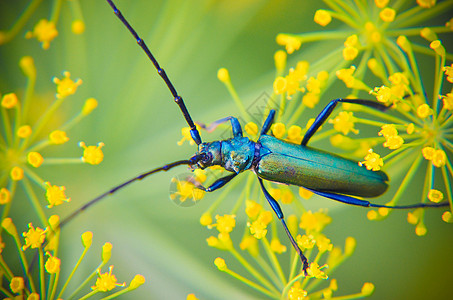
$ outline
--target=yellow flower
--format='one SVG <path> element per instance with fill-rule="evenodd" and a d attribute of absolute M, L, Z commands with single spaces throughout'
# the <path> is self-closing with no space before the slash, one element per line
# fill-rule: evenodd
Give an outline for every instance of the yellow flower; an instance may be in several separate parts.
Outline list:
<path fill-rule="evenodd" d="M 327 10 L 319 9 L 315 12 L 314 18 L 314 22 L 324 27 L 325 26 L 326 26 L 330 23 L 332 18 L 330 14 Z"/>
<path fill-rule="evenodd" d="M 2 107 L 7 108 L 5 109 L 10 109 L 18 105 L 18 99 L 16 94 L 14 93 L 9 93 L 4 95 L 3 95 L 1 103 Z"/>
<path fill-rule="evenodd" d="M 44 241 L 46 231 L 38 227 L 35 229 L 31 223 L 28 224 L 29 230 L 27 231 L 22 234 L 25 239 L 25 244 L 22 248 L 22 250 L 24 250 L 30 247 L 33 249 L 40 247 Z"/>
<path fill-rule="evenodd" d="M 91 287 L 94 291 L 95 290 L 103 292 L 109 291 L 113 289 L 117 286 L 125 286 L 125 283 L 119 284 L 117 281 L 116 276 L 112 274 L 113 266 L 110 266 L 109 269 L 108 273 L 101 273 L 99 268 L 97 271 L 98 277 L 95 285 Z"/>
<path fill-rule="evenodd" d="M 368 153 L 365 157 L 365 161 L 359 162 L 359 164 L 360 166 L 365 165 L 365 167 L 369 170 L 375 171 L 379 171 L 383 165 L 383 160 L 378 153 L 374 153 L 372 149 L 369 149 Z"/>
<path fill-rule="evenodd" d="M 45 253 L 49 256 L 45 264 L 45 268 L 47 272 L 51 274 L 58 273 L 60 270 L 61 260 L 56 257 L 52 256 L 49 252 Z"/>
<path fill-rule="evenodd" d="M 13 277 L 11 280 L 10 284 L 10 288 L 13 293 L 19 293 L 23 290 L 25 286 L 24 285 L 24 279 L 21 277 Z"/>
<path fill-rule="evenodd" d="M 45 182 L 46 190 L 46 198 L 49 203 L 48 207 L 51 208 L 51 207 L 60 205 L 64 203 L 64 202 L 68 202 L 71 200 L 65 194 L 65 187 L 63 186 L 52 185 L 48 182 Z"/>
<path fill-rule="evenodd" d="M 58 36 L 58 31 L 56 30 L 55 23 L 51 21 L 49 21 L 45 19 L 41 19 L 35 26 L 32 32 L 29 31 L 25 36 L 27 39 L 31 38 L 36 37 L 37 40 L 42 43 L 42 48 L 46 50 L 47 49 L 49 48 L 50 44 L 51 41 Z"/>
<path fill-rule="evenodd" d="M 59 99 L 63 99 L 70 95 L 74 94 L 79 86 L 83 83 L 81 79 L 74 81 L 70 78 L 70 74 L 68 71 L 64 71 L 66 72 L 63 72 L 64 78 L 60 79 L 56 77 L 53 78 L 53 82 L 57 85 L 57 90 L 56 97 Z"/>
<path fill-rule="evenodd" d="M 82 161 L 89 164 L 96 165 L 101 163 L 104 157 L 104 155 L 101 149 L 104 145 L 105 144 L 101 142 L 96 146 L 88 146 L 88 148 L 84 142 L 80 142 L 78 145 L 84 149 L 84 152 L 82 157 Z"/>

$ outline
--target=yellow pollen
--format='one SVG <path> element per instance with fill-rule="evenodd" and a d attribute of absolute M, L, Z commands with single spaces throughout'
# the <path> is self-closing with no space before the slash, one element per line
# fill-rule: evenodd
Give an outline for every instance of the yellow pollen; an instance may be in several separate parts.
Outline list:
<path fill-rule="evenodd" d="M 444 69 L 442 69 L 447 77 L 447 81 L 450 81 L 448 82 L 453 83 L 453 64 L 450 65 L 452 66 L 446 66 L 442 68 Z"/>
<path fill-rule="evenodd" d="M 277 138 L 282 138 L 286 131 L 286 126 L 282 123 L 275 123 L 272 127 L 272 131 L 273 135 Z"/>
<path fill-rule="evenodd" d="M 33 58 L 30 56 L 25 56 L 20 59 L 19 64 L 20 67 L 27 77 L 36 77 L 36 69 L 35 67 Z"/>
<path fill-rule="evenodd" d="M 403 145 L 404 141 L 399 135 L 394 135 L 396 136 L 389 136 L 386 141 L 386 142 L 383 143 L 383 146 L 393 150 L 400 148 Z"/>
<path fill-rule="evenodd" d="M 306 299 L 308 292 L 302 289 L 299 281 L 296 281 L 290 289 L 288 293 L 288 299 L 291 300 L 295 300 Z"/>
<path fill-rule="evenodd" d="M 136 275 L 135 275 L 129 286 L 129 289 L 135 289 L 144 284 L 145 282 L 145 277 L 142 275 L 138 274 Z"/>
<path fill-rule="evenodd" d="M 453 110 L 453 93 L 447 93 L 445 96 L 443 95 L 440 96 L 443 102 L 443 108 L 447 110 Z"/>
<path fill-rule="evenodd" d="M 354 113 L 350 112 L 343 111 L 338 114 L 338 116 L 333 119 L 329 120 L 329 123 L 333 124 L 335 130 L 341 132 L 345 135 L 346 135 L 350 132 L 357 134 L 360 132 L 358 130 L 354 128 L 354 119 L 353 114 Z"/>
<path fill-rule="evenodd" d="M 214 263 L 219 270 L 222 271 L 223 271 L 227 270 L 227 266 L 224 259 L 223 259 L 219 257 L 217 257 L 214 262 Z"/>
<path fill-rule="evenodd" d="M 373 293 L 375 288 L 373 284 L 368 282 L 366 282 L 365 284 L 364 282 L 363 288 L 362 286 L 361 293 L 365 296 L 369 296 Z"/>
<path fill-rule="evenodd" d="M 282 94 L 286 91 L 287 87 L 287 82 L 286 78 L 279 76 L 274 80 L 273 87 L 274 91 L 277 95 Z"/>

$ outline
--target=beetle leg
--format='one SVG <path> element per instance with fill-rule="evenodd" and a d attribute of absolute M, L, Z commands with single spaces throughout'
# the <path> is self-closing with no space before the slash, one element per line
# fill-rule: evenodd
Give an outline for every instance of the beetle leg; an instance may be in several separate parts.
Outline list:
<path fill-rule="evenodd" d="M 231 122 L 232 129 L 234 137 L 241 137 L 243 136 L 242 131 L 242 129 L 239 122 L 237 118 L 230 116 L 215 121 L 208 125 L 204 124 L 205 123 L 196 122 L 200 127 L 209 132 L 213 132 L 219 125 L 229 121 Z"/>
<path fill-rule="evenodd" d="M 332 100 L 330 103 L 329 102 L 326 106 L 316 118 L 312 125 L 307 131 L 301 143 L 302 146 L 306 146 L 306 145 L 310 139 L 319 128 L 319 127 L 323 125 L 334 109 L 338 103 L 342 102 L 343 103 L 349 103 L 358 104 L 373 108 L 381 111 L 385 111 L 389 108 L 383 104 L 375 101 L 363 99 L 345 99 L 340 98 Z"/>
<path fill-rule="evenodd" d="M 279 220 L 281 221 L 284 228 L 289 238 L 292 245 L 296 251 L 300 258 L 302 262 L 303 268 L 305 275 L 307 275 L 307 271 L 308 267 L 309 267 L 307 258 L 306 258 L 294 239 L 289 230 L 284 219 L 284 216 L 279 204 L 278 203 L 269 193 L 264 186 L 262 179 L 258 177 L 259 182 L 261 186 L 263 192 L 270 205 L 276 214 Z"/>
<path fill-rule="evenodd" d="M 222 187 L 235 177 L 238 174 L 234 173 L 233 174 L 217 179 L 216 181 L 207 188 L 201 185 L 196 185 L 196 187 L 207 192 L 212 192 Z"/>
<path fill-rule="evenodd" d="M 350 196 L 332 193 L 326 192 L 317 191 L 312 189 L 307 189 L 314 193 L 323 197 L 335 200 L 346 204 L 364 207 L 386 208 L 393 209 L 412 209 L 417 208 L 436 207 L 440 207 L 449 206 L 449 202 L 447 201 L 439 203 L 422 203 L 407 205 L 395 206 L 375 204 L 368 201 L 358 199 Z"/>
<path fill-rule="evenodd" d="M 261 130 L 261 131 L 260 135 L 267 134 L 270 128 L 273 123 L 273 122 L 275 115 L 275 110 L 270 110 L 269 114 L 265 121 Z"/>

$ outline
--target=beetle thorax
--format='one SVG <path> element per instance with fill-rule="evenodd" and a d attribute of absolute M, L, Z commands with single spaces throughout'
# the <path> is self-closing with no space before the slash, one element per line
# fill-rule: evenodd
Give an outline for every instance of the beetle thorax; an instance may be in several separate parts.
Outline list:
<path fill-rule="evenodd" d="M 215 165 L 220 165 L 228 171 L 238 173 L 250 168 L 254 157 L 255 147 L 255 142 L 251 141 L 245 137 L 236 137 L 227 140 L 204 143 L 200 144 L 198 154 L 204 154 L 210 157 L 210 162 L 205 162 L 199 163 L 200 168 L 204 168 Z"/>

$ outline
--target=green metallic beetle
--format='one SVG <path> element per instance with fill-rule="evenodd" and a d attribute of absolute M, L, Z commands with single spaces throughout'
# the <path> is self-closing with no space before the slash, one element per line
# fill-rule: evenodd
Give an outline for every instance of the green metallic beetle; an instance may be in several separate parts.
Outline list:
<path fill-rule="evenodd" d="M 198 146 L 198 152 L 188 160 L 180 160 L 149 171 L 131 179 L 115 187 L 84 205 L 60 223 L 60 227 L 67 223 L 78 214 L 107 196 L 112 194 L 135 181 L 140 180 L 152 174 L 162 171 L 166 171 L 180 165 L 188 165 L 192 169 L 199 168 L 203 169 L 212 166 L 217 165 L 233 173 L 217 180 L 207 188 L 200 185 L 196 187 L 207 192 L 212 192 L 222 187 L 243 171 L 250 170 L 255 172 L 265 197 L 281 222 L 293 246 L 301 258 L 304 271 L 307 272 L 308 262 L 287 228 L 282 210 L 277 202 L 264 187 L 263 180 L 303 187 L 321 196 L 352 205 L 367 207 L 382 207 L 394 209 L 399 209 L 448 206 L 449 202 L 435 203 L 422 203 L 404 206 L 390 206 L 375 204 L 353 197 L 376 197 L 384 193 L 388 187 L 388 177 L 384 172 L 380 171 L 375 172 L 359 166 L 357 162 L 307 146 L 309 140 L 330 115 L 338 103 L 350 103 L 367 106 L 383 111 L 389 109 L 385 105 L 370 100 L 358 99 L 334 99 L 323 109 L 305 135 L 300 145 L 285 142 L 267 134 L 273 122 L 275 111 L 271 110 L 261 130 L 259 139 L 255 142 L 242 135 L 242 129 L 237 119 L 229 116 L 214 123 L 222 123 L 230 120 L 232 126 L 233 138 L 219 141 L 203 143 L 199 133 L 182 99 L 178 94 L 165 72 L 160 66 L 144 42 L 126 20 L 111 0 L 107 0 L 116 15 L 128 29 L 156 68 L 172 94 L 190 128 L 191 136 Z"/>

